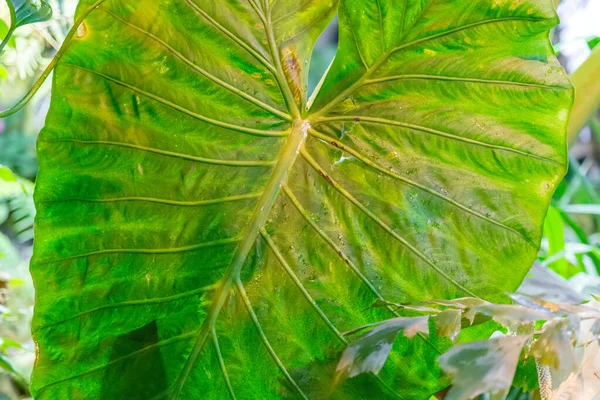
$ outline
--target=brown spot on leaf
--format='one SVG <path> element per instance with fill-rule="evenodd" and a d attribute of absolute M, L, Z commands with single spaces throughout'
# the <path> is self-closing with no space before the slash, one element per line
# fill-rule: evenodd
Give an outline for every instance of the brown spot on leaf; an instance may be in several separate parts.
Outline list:
<path fill-rule="evenodd" d="M 288 46 L 282 50 L 282 67 L 291 89 L 296 104 L 300 104 L 302 100 L 302 82 L 301 78 L 302 74 L 302 65 L 299 59 L 297 49 L 295 45 Z"/>
<path fill-rule="evenodd" d="M 77 38 L 84 38 L 86 35 L 87 37 L 88 31 L 87 26 L 85 22 L 82 22 L 78 27 L 76 33 Z"/>
<path fill-rule="evenodd" d="M 334 183 L 333 181 L 324 171 L 320 170 L 319 169 L 319 173 L 329 184 L 334 185 Z"/>

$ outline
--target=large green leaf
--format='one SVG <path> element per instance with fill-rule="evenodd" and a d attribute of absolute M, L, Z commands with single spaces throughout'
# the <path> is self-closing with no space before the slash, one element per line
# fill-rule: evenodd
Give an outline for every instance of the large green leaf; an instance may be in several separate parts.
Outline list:
<path fill-rule="evenodd" d="M 236 399 L 324 398 L 330 395 L 332 377 L 347 339 L 339 333 L 394 315 L 384 307 L 369 308 L 376 299 L 400 302 L 469 296 L 491 297 L 518 287 L 536 255 L 548 202 L 566 167 L 565 131 L 573 92 L 552 54 L 547 31 L 558 22 L 549 0 L 340 1 L 295 0 L 108 0 L 88 16 L 56 68 L 51 109 L 38 144 L 40 167 L 36 190 L 37 214 L 33 273 L 37 290 L 33 331 L 39 350 L 32 386 L 37 399 L 102 399 L 123 398 Z M 422 399 L 447 385 L 434 361 L 450 340 L 421 336 L 397 341 L 379 376 L 363 375 L 348 380 L 330 396 L 335 399 L 374 398 Z M 339 14 L 340 49 L 310 109 L 306 110 L 306 81 L 311 48 L 337 10 Z M 83 0 L 79 15 L 92 3 Z"/>

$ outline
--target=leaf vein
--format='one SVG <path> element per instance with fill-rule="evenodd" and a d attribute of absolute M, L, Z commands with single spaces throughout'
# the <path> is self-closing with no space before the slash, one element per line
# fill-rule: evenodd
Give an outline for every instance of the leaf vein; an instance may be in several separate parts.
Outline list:
<path fill-rule="evenodd" d="M 354 197 L 338 183 L 331 178 L 324 170 L 312 157 L 305 148 L 301 148 L 300 153 L 307 162 L 313 168 L 332 186 L 344 197 L 357 207 L 361 211 L 378 225 L 386 232 L 440 275 L 460 290 L 473 297 L 478 297 L 472 292 L 466 288 L 431 261 L 419 250 L 398 234 L 365 206 Z"/>
<path fill-rule="evenodd" d="M 43 391 L 55 385 L 79 378 L 88 374 L 103 370 L 109 367 L 109 366 L 139 355 L 156 348 L 160 348 L 184 340 L 193 338 L 198 332 L 192 332 L 190 333 L 184 334 L 161 341 L 126 355 L 110 361 L 105 364 L 91 368 L 81 373 L 64 378 L 58 380 L 41 387 L 37 391 L 37 396 Z"/>
<path fill-rule="evenodd" d="M 260 231 L 263 238 L 283 268 L 299 290 L 315 311 L 323 321 L 342 343 L 347 344 L 346 340 L 314 300 L 297 276 L 290 267 L 272 239 L 263 227 Z"/>
<path fill-rule="evenodd" d="M 215 329 L 213 327 L 212 332 L 212 339 L 219 362 L 222 374 L 228 388 L 232 400 L 236 400 L 236 398 L 234 390 L 228 375 L 227 370 L 224 359 L 222 355 L 221 350 L 219 344 L 218 337 Z"/>
<path fill-rule="evenodd" d="M 418 74 L 406 74 L 404 75 L 397 75 L 365 80 L 363 86 L 381 83 L 384 83 L 397 80 L 435 80 L 455 82 L 482 84 L 516 86 L 530 88 L 534 88 L 554 90 L 567 90 L 567 88 L 561 86 L 557 86 L 514 81 L 499 80 L 475 78 L 468 78 L 449 76 Z"/>
<path fill-rule="evenodd" d="M 252 193 L 248 194 L 213 199 L 194 201 L 179 201 L 167 199 L 144 197 L 130 197 L 108 198 L 89 199 L 83 198 L 72 198 L 49 200 L 38 200 L 38 203 L 51 203 L 74 202 L 106 203 L 119 202 L 148 202 L 186 207 L 189 206 L 199 206 L 217 204 L 256 198 L 260 197 L 263 193 Z"/>
<path fill-rule="evenodd" d="M 270 22 L 274 25 L 278 23 L 280 21 L 296 14 L 303 10 L 305 6 L 313 1 L 314 0 L 306 0 L 302 3 L 296 8 L 291 11 L 286 13 L 283 15 L 281 15 Z M 270 8 L 271 12 L 275 3 L 274 1 Z"/>
<path fill-rule="evenodd" d="M 287 197 L 288 197 L 297 210 L 303 217 L 306 221 L 319 235 L 336 253 L 350 268 L 379 300 L 386 301 L 369 280 L 343 251 L 340 247 L 336 245 L 332 239 L 311 219 L 307 212 L 301 204 L 288 185 L 284 184 L 282 188 Z M 389 307 L 390 311 L 399 316 L 391 307 Z"/>
<path fill-rule="evenodd" d="M 293 386 L 296 391 L 303 399 L 308 400 L 308 398 L 301 389 L 289 373 L 271 345 L 263 330 L 261 325 L 254 311 L 250 301 L 241 281 L 237 280 L 236 285 L 241 297 L 261 339 L 268 352 L 288 381 Z"/>
<path fill-rule="evenodd" d="M 498 18 L 480 21 L 458 27 L 442 32 L 411 41 L 396 47 L 391 50 L 390 55 L 398 51 L 417 44 L 427 42 L 459 32 L 480 26 L 487 25 L 496 24 L 504 22 L 514 22 L 518 21 L 537 22 L 547 20 L 549 20 L 545 18 L 517 17 L 505 17 L 501 18 Z"/>
<path fill-rule="evenodd" d="M 339 141 L 321 133 L 313 129 L 309 130 L 311 136 L 326 142 L 327 145 L 337 148 L 350 154 L 360 161 L 364 164 L 388 176 L 433 195 L 468 213 L 509 231 L 517 235 L 535 248 L 537 247 L 528 237 L 514 228 L 474 210 L 457 201 L 434 190 L 428 187 L 396 174 L 378 164 L 371 161 L 359 152 L 345 145 Z"/>
<path fill-rule="evenodd" d="M 260 8 L 258 4 L 256 4 L 254 0 L 247 0 L 248 2 L 254 10 L 257 15 L 261 20 L 264 23 L 266 23 L 266 18 L 264 12 L 260 10 Z"/>
<path fill-rule="evenodd" d="M 152 40 L 158 43 L 183 62 L 200 74 L 223 88 L 243 98 L 257 106 L 287 121 L 291 121 L 292 117 L 285 113 L 271 106 L 211 74 L 207 71 L 187 58 L 181 53 L 166 42 L 155 35 L 127 21 L 111 11 L 101 6 L 100 9 L 106 12 L 125 25 L 133 29 L 146 36 Z"/>
<path fill-rule="evenodd" d="M 130 300 L 117 303 L 107 304 L 87 310 L 71 316 L 62 320 L 41 326 L 37 329 L 41 330 L 44 329 L 62 324 L 74 319 L 99 311 L 107 309 L 134 306 L 165 303 L 190 297 L 209 291 L 214 288 L 212 286 L 208 286 L 170 296 L 155 298 L 135 300 Z"/>
<path fill-rule="evenodd" d="M 379 28 L 380 32 L 381 46 L 381 51 L 384 52 L 386 51 L 385 46 L 385 41 L 384 43 L 385 38 L 385 34 L 383 24 L 383 17 L 381 7 L 380 0 L 376 0 L 376 5 L 378 12 Z"/>
<path fill-rule="evenodd" d="M 283 268 L 310 305 L 342 344 L 347 345 L 348 342 L 331 321 L 308 292 L 300 280 L 288 264 L 272 239 L 263 227 L 260 233 L 276 257 Z M 375 378 L 398 399 L 403 399 L 400 395 L 395 392 L 379 375 Z"/>
<path fill-rule="evenodd" d="M 348 25 L 352 34 L 352 35 L 357 52 L 362 63 L 366 70 L 367 71 L 369 71 L 369 66 L 366 62 L 362 54 L 354 28 L 350 20 L 350 18 L 348 18 L 350 22 Z"/>
<path fill-rule="evenodd" d="M 359 115 L 349 116 L 343 116 L 323 117 L 319 119 L 317 125 L 322 122 L 343 121 L 355 121 L 392 126 L 397 126 L 438 136 L 474 145 L 488 148 L 496 150 L 509 152 L 517 154 L 539 160 L 543 162 L 557 165 L 561 165 L 561 163 L 551 159 L 531 153 L 518 149 L 502 145 L 494 144 L 468 138 L 419 125 L 401 122 L 382 118 L 371 117 Z"/>
<path fill-rule="evenodd" d="M 122 253 L 127 254 L 165 254 L 186 252 L 208 247 L 230 244 L 239 242 L 241 238 L 237 237 L 235 238 L 231 238 L 207 242 L 188 246 L 172 248 L 162 248 L 144 249 L 140 248 L 122 249 L 111 249 L 99 250 L 82 254 L 75 255 L 57 259 L 37 262 L 38 265 L 44 265 L 59 262 L 98 255 L 111 254 L 118 254 Z"/>
<path fill-rule="evenodd" d="M 264 224 L 279 194 L 282 183 L 287 178 L 288 172 L 296 160 L 300 145 L 306 140 L 308 125 L 299 119 L 293 125 L 291 133 L 281 151 L 278 163 L 273 170 L 262 194 L 248 223 L 245 231 L 235 251 L 232 261 L 217 290 L 206 318 L 198 335 L 192 351 L 186 359 L 184 367 L 177 380 L 174 393 L 174 399 L 178 398 L 197 359 L 207 339 L 219 316 L 221 310 L 238 280 L 245 261 L 259 234 L 259 230 Z"/>
<path fill-rule="evenodd" d="M 365 80 L 374 72 L 388 59 L 391 54 L 419 43 L 423 43 L 435 39 L 478 26 L 510 21 L 529 21 L 534 22 L 546 19 L 540 18 L 507 17 L 481 21 L 459 27 L 443 32 L 412 41 L 396 47 L 387 52 L 370 68 L 356 81 L 351 85 L 322 107 L 314 116 L 324 116 L 332 108 L 358 88 L 362 86 Z"/>
<path fill-rule="evenodd" d="M 67 65 L 86 71 L 91 74 L 96 75 L 113 83 L 128 89 L 129 90 L 156 101 L 168 107 L 188 115 L 206 123 L 239 132 L 257 136 L 276 137 L 287 136 L 286 131 L 271 131 L 249 128 L 228 123 L 210 118 L 196 113 L 156 95 L 145 91 L 137 87 L 96 71 L 75 64 L 62 62 L 61 65 Z"/>
<path fill-rule="evenodd" d="M 88 145 L 101 145 L 123 147 L 161 155 L 195 161 L 207 164 L 240 167 L 271 167 L 277 163 L 273 161 L 249 161 L 212 159 L 184 154 L 160 149 L 143 146 L 132 143 L 117 142 L 100 140 L 85 140 L 61 138 L 62 139 L 46 139 L 45 142 L 61 142 L 74 143 Z"/>
<path fill-rule="evenodd" d="M 269 61 L 241 39 L 220 24 L 201 8 L 191 0 L 184 0 L 195 12 L 203 17 L 208 21 L 216 28 L 244 49 L 265 66 L 270 72 L 275 73 L 276 69 Z"/>

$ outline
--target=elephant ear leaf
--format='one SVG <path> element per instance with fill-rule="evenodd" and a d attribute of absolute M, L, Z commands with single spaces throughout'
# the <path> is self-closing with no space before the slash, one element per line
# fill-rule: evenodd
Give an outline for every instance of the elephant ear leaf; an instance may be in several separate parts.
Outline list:
<path fill-rule="evenodd" d="M 410 340 L 403 335 L 383 349 L 390 358 L 374 363 L 377 374 L 347 379 L 330 392 L 338 358 L 349 342 L 342 332 L 398 316 L 393 308 L 370 305 L 468 297 L 492 297 L 517 287 L 536 256 L 547 204 L 566 167 L 565 131 L 573 92 L 549 45 L 548 32 L 558 21 L 549 0 L 360 1 L 280 0 L 84 0 L 80 2 L 77 32 L 61 51 L 54 77 L 54 93 L 47 120 L 38 142 L 40 168 L 36 186 L 36 236 L 32 272 L 37 290 L 33 332 L 39 351 L 31 386 L 36 399 L 166 398 L 170 399 L 381 398 L 423 399 L 447 385 L 435 361 L 451 340 L 417 334 Z M 313 45 L 337 12 L 339 17 L 339 50 L 316 94 L 307 100 L 308 68 Z"/>
<path fill-rule="evenodd" d="M 7 0 L 10 8 L 14 11 L 14 18 L 12 28 L 15 29 L 25 25 L 49 20 L 52 16 L 52 9 L 48 2 L 44 0 Z"/>
<path fill-rule="evenodd" d="M 474 292 L 479 296 L 517 287 L 535 257 L 540 240 L 540 226 L 555 188 L 565 173 L 566 145 L 564 132 L 572 101 L 572 87 L 552 52 L 547 31 L 558 22 L 551 1 L 449 1 L 399 2 L 382 0 L 369 2 L 347 0 L 339 4 L 339 52 L 310 102 L 312 121 L 307 149 L 323 167 L 320 171 L 359 195 L 354 196 L 385 231 L 408 251 L 408 257 L 393 253 L 385 260 L 404 272 L 403 282 L 421 278 L 425 284 L 417 288 L 404 283 L 402 292 L 412 297 L 436 298 L 436 289 L 449 298 Z M 507 263 L 515 267 L 508 274 Z"/>

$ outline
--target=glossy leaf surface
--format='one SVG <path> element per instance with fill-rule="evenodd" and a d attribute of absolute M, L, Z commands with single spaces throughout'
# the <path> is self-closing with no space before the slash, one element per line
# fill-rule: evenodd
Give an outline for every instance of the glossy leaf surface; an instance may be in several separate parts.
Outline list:
<path fill-rule="evenodd" d="M 14 9 L 14 13 L 15 19 L 13 28 L 15 28 L 29 24 L 49 20 L 52 16 L 52 9 L 47 1 L 43 0 L 7 0 Z"/>
<path fill-rule="evenodd" d="M 33 272 L 37 293 L 33 332 L 39 348 L 32 389 L 37 399 L 167 398 L 171 399 L 386 398 L 423 399 L 447 385 L 434 361 L 450 342 L 422 336 L 398 340 L 380 374 L 355 377 L 329 393 L 337 362 L 348 341 L 340 332 L 394 316 L 386 307 L 369 308 L 377 299 L 402 302 L 470 296 L 488 297 L 516 289 L 535 257 L 548 202 L 565 169 L 565 129 L 572 96 L 568 81 L 552 55 L 547 31 L 558 22 L 550 1 L 390 1 L 250 0 L 108 0 L 88 16 L 56 68 L 51 109 L 38 144 L 40 166 L 36 194 L 38 210 Z M 309 110 L 305 110 L 308 66 L 313 44 L 337 11 L 340 24 L 339 51 Z M 92 4 L 83 0 L 80 13 Z"/>

